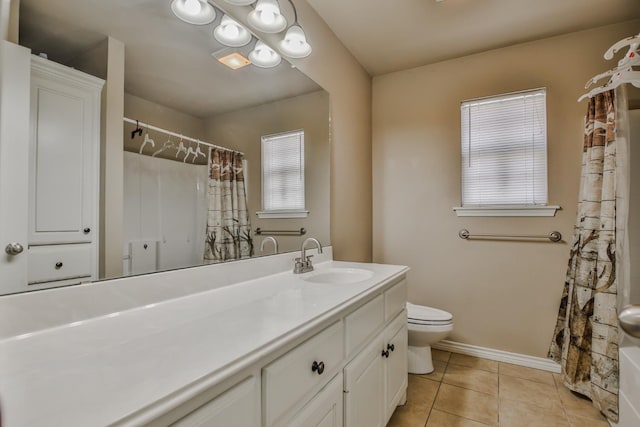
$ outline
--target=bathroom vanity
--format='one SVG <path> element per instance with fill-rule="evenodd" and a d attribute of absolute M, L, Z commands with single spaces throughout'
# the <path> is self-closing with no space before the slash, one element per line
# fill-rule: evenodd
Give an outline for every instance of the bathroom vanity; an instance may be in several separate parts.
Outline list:
<path fill-rule="evenodd" d="M 2 328 L 0 344 L 0 400 L 3 421 L 9 426 L 69 426 L 74 425 L 175 426 L 384 426 L 398 404 L 404 403 L 407 385 L 406 266 L 332 262 L 330 249 L 318 257 L 315 271 L 303 274 L 291 273 L 293 254 L 122 279 L 115 281 L 3 298 L 1 310 L 12 307 L 5 319 L 19 323 L 29 311 L 50 305 L 49 327 L 40 319 L 28 327 Z M 55 293 L 80 291 L 73 304 L 83 301 L 94 307 L 69 314 Z M 184 289 L 183 295 L 166 293 L 163 282 Z"/>

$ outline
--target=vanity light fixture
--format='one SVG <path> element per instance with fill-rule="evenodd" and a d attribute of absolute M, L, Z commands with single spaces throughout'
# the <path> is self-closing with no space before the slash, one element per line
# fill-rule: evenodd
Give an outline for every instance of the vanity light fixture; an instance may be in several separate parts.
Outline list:
<path fill-rule="evenodd" d="M 196 25 L 204 25 L 209 24 L 215 20 L 216 14 L 214 7 L 205 0 L 172 0 L 171 4 L 171 8 L 173 12 L 177 17 L 185 22 Z"/>
<path fill-rule="evenodd" d="M 263 68 L 271 68 L 275 67 L 280 64 L 281 60 L 281 56 L 262 41 L 258 40 L 253 50 L 249 53 L 249 58 L 252 64 L 258 67 Z"/>
<path fill-rule="evenodd" d="M 285 18 L 281 13 L 279 5 L 277 0 L 258 0 L 254 10 L 249 13 L 247 19 L 251 26 L 260 31 L 267 33 L 278 33 L 284 30 L 287 26 L 287 22 Z"/>
<path fill-rule="evenodd" d="M 288 0 L 294 15 L 294 23 L 287 29 L 287 19 L 282 14 L 278 0 L 223 0 L 227 3 L 238 6 L 245 6 L 248 12 L 247 21 L 250 26 L 263 33 L 280 33 L 287 30 L 282 40 L 276 44 L 280 54 L 260 40 L 256 43 L 253 50 L 248 54 L 249 60 L 243 55 L 239 56 L 245 60 L 241 61 L 234 57 L 230 58 L 231 65 L 227 64 L 219 56 L 213 55 L 219 60 L 234 69 L 240 68 L 251 63 L 262 68 L 271 68 L 277 66 L 281 61 L 280 53 L 291 58 L 305 58 L 311 54 L 312 48 L 308 42 L 304 31 L 298 21 L 297 11 L 293 0 Z M 207 0 L 171 0 L 171 9 L 177 17 L 186 22 L 198 25 L 204 25 L 213 22 L 216 17 L 216 8 Z M 244 26 L 224 13 L 219 24 L 213 31 L 214 38 L 220 43 L 226 46 L 236 48 L 248 45 L 253 38 L 251 32 Z M 255 3 L 255 7 L 247 7 Z"/>
<path fill-rule="evenodd" d="M 222 44 L 231 47 L 239 47 L 247 45 L 252 39 L 251 33 L 243 26 L 225 14 L 221 19 L 221 23 L 214 29 L 214 38 Z"/>

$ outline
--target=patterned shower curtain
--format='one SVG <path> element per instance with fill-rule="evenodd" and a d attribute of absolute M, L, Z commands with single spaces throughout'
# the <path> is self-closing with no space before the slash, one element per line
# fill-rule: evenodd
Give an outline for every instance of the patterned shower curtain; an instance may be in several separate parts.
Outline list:
<path fill-rule="evenodd" d="M 563 382 L 570 389 L 590 398 L 595 406 L 612 421 L 618 421 L 618 391 L 619 385 L 616 256 L 616 151 L 614 92 L 610 91 L 591 97 L 586 118 L 581 179 L 577 218 L 566 278 L 553 340 L 548 355 L 561 364 Z"/>
<path fill-rule="evenodd" d="M 243 154 L 228 150 L 216 149 L 211 149 L 209 155 L 208 211 L 204 263 L 212 263 L 254 256 L 254 251 L 246 194 L 243 165 Z"/>

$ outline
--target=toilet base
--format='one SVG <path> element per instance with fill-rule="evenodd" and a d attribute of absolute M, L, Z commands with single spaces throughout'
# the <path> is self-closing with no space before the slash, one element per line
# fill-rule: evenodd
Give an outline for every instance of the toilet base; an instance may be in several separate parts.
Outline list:
<path fill-rule="evenodd" d="M 428 374 L 434 371 L 434 368 L 432 360 L 431 346 L 418 347 L 412 346 L 408 346 L 408 372 L 412 374 Z"/>

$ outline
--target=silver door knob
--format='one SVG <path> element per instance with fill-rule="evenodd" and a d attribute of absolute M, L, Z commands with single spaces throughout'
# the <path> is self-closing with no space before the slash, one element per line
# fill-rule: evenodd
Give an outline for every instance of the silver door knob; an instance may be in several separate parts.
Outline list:
<path fill-rule="evenodd" d="M 15 256 L 23 252 L 24 248 L 20 243 L 14 242 L 13 243 L 9 243 L 5 248 L 5 252 L 9 255 Z"/>
<path fill-rule="evenodd" d="M 620 325 L 625 332 L 629 335 L 636 338 L 640 338 L 640 305 L 630 305 L 625 307 L 619 314 L 618 318 Z"/>

